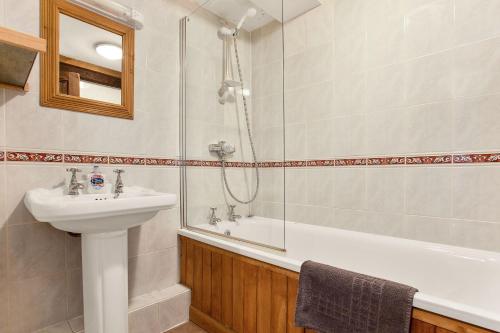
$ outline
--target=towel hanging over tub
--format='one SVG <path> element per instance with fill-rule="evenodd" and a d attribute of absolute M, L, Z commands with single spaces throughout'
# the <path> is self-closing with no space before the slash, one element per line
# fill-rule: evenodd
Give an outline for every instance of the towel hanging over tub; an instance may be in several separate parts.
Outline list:
<path fill-rule="evenodd" d="M 352 272 L 317 263 L 307 260 L 301 267 L 295 319 L 296 326 L 303 327 L 326 333 L 409 333 L 413 299 L 417 289 L 397 283 Z"/>

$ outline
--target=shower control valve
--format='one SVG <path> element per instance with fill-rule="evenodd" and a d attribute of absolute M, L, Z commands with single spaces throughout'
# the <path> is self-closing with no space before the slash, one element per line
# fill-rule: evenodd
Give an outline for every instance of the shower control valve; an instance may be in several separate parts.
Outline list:
<path fill-rule="evenodd" d="M 227 158 L 232 156 L 236 150 L 234 146 L 224 141 L 221 141 L 216 144 L 210 144 L 209 147 L 209 152 L 214 153 L 216 153 L 221 160 L 225 160 Z"/>

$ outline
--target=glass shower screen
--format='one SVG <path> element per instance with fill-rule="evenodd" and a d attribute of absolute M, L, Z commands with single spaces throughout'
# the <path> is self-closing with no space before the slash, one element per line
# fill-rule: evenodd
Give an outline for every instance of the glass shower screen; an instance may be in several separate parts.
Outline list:
<path fill-rule="evenodd" d="M 272 10 L 265 10 L 257 5 L 258 1 L 236 0 L 200 1 L 200 7 L 181 22 L 182 77 L 181 82 L 181 127 L 182 189 L 181 194 L 183 227 L 197 231 L 235 239 L 280 250 L 285 249 L 284 186 L 284 164 L 283 47 L 282 0 L 276 0 Z"/>

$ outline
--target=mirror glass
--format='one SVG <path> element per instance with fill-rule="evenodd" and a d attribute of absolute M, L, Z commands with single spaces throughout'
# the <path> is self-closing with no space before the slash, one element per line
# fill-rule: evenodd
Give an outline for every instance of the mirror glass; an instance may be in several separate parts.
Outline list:
<path fill-rule="evenodd" d="M 123 55 L 122 48 L 122 36 L 63 14 L 60 14 L 59 55 L 59 94 L 67 95 L 116 104 L 122 105 L 122 59 Z"/>

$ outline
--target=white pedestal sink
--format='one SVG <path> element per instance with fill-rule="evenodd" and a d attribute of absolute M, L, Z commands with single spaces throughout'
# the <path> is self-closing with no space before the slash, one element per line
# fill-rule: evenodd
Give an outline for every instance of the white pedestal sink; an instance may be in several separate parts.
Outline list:
<path fill-rule="evenodd" d="M 39 189 L 28 191 L 24 201 L 27 208 L 38 221 L 47 222 L 56 228 L 65 231 L 82 234 L 82 257 L 85 333 L 128 333 L 128 266 L 127 233 L 128 228 L 141 225 L 156 215 L 158 211 L 171 208 L 176 204 L 176 194 L 161 193 L 138 187 L 124 187 L 124 193 L 117 198 L 112 194 L 84 194 L 76 196 L 65 195 L 63 187 L 51 190 Z"/>

